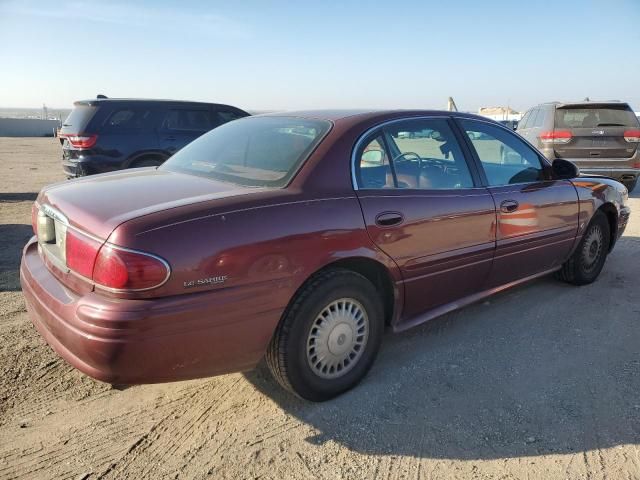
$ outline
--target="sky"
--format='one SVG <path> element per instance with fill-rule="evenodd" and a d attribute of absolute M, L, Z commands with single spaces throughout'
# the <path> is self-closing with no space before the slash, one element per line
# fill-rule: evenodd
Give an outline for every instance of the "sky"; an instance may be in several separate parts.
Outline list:
<path fill-rule="evenodd" d="M 229 1 L 132 1 L 125 2 L 0 0 L 0 107 L 35 107 L 70 108 L 75 100 L 92 98 L 99 93 L 112 97 L 168 98 L 226 103 L 250 110 L 270 110 L 320 108 L 444 108 L 450 95 L 462 111 L 475 111 L 482 106 L 508 105 L 520 111 L 540 102 L 582 100 L 624 100 L 640 111 L 640 0 L 586 0 L 526 1 L 510 0 L 298 1 L 241 0 Z"/>

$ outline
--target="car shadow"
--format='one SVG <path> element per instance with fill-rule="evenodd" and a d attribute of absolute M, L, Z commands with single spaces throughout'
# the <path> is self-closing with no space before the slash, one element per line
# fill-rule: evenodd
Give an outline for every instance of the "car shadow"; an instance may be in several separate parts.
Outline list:
<path fill-rule="evenodd" d="M 640 309 L 635 292 L 640 260 L 636 250 L 639 238 L 626 238 L 622 240 L 596 283 L 582 287 L 574 287 L 546 277 L 503 293 L 404 333 L 385 336 L 380 354 L 371 372 L 362 383 L 351 391 L 329 402 L 314 404 L 297 399 L 280 388 L 263 365 L 244 376 L 259 390 L 274 400 L 282 409 L 313 427 L 317 433 L 306 440 L 313 443 L 337 442 L 356 452 L 450 459 L 486 459 L 571 453 L 640 442 Z M 637 253 L 632 259 L 627 254 L 632 250 Z"/>
<path fill-rule="evenodd" d="M 17 193 L 0 193 L 0 202 L 14 202 L 31 201 L 35 201 L 38 195 L 38 192 L 21 192 Z"/>
<path fill-rule="evenodd" d="M 22 249 L 32 235 L 33 231 L 31 225 L 19 224 L 0 224 L 0 291 L 17 291 L 21 290 L 19 279 L 19 271 Z"/>

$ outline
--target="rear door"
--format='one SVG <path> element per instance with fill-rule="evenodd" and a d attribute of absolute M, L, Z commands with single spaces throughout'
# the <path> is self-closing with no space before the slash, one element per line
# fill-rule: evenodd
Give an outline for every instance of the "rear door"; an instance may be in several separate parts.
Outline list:
<path fill-rule="evenodd" d="M 494 199 L 497 211 L 496 250 L 492 270 L 487 288 L 495 287 L 557 267 L 568 257 L 577 235 L 579 207 L 576 189 L 570 181 L 552 179 L 549 164 L 544 161 L 535 150 L 510 131 L 491 123 L 477 120 L 458 119 L 460 126 L 467 134 L 488 188 Z"/>
<path fill-rule="evenodd" d="M 631 108 L 625 104 L 578 104 L 576 105 L 564 105 L 557 107 L 555 115 L 555 133 L 563 132 L 565 137 L 565 143 L 555 143 L 553 148 L 557 156 L 573 161 L 580 167 L 584 169 L 596 167 L 600 170 L 608 168 L 625 168 L 629 159 L 635 154 L 638 143 L 632 143 L 625 141 L 624 134 L 631 129 L 635 130 L 639 128 L 638 120 Z"/>
<path fill-rule="evenodd" d="M 172 155 L 189 143 L 218 125 L 217 116 L 214 122 L 210 108 L 205 105 L 190 107 L 175 106 L 169 108 L 159 133 L 160 144 L 160 148 Z"/>
<path fill-rule="evenodd" d="M 445 117 L 436 117 L 393 121 L 372 132 L 360 141 L 354 154 L 354 174 L 357 185 L 356 192 L 361 204 L 368 232 L 374 243 L 398 264 L 405 282 L 405 299 L 404 318 L 413 317 L 427 310 L 456 300 L 478 291 L 486 281 L 491 265 L 495 243 L 493 224 L 495 220 L 495 207 L 491 196 L 486 188 L 479 186 L 479 177 L 466 160 L 460 141 L 460 136 L 455 134 L 450 120 Z"/>

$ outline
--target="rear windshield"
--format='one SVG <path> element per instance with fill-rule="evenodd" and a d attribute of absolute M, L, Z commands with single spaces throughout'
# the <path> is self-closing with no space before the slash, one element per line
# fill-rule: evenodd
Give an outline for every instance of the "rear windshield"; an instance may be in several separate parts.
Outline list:
<path fill-rule="evenodd" d="M 88 105 L 76 105 L 74 108 L 65 120 L 62 126 L 62 131 L 70 133 L 82 133 L 97 110 L 97 107 Z"/>
<path fill-rule="evenodd" d="M 589 128 L 611 126 L 638 127 L 638 120 L 633 111 L 625 105 L 619 106 L 595 107 L 590 106 L 565 108 L 558 108 L 556 111 L 556 128 Z"/>
<path fill-rule="evenodd" d="M 291 117 L 248 117 L 221 126 L 200 137 L 178 152 L 160 167 L 161 169 L 191 174 L 245 186 L 268 187 L 283 187 L 293 175 L 330 128 L 331 124 L 326 121 L 309 120 Z"/>

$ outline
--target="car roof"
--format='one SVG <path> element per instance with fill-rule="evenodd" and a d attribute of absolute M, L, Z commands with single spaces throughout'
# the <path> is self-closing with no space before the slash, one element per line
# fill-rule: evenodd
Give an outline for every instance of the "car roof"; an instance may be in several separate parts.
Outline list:
<path fill-rule="evenodd" d="M 75 101 L 73 105 L 84 105 L 97 106 L 101 104 L 133 103 L 146 104 L 155 104 L 160 103 L 189 105 L 212 106 L 227 107 L 240 110 L 239 108 L 231 105 L 218 103 L 214 103 L 193 101 L 162 99 L 125 98 L 94 98 L 96 99 L 91 99 Z"/>
<path fill-rule="evenodd" d="M 489 118 L 474 114 L 442 110 L 418 110 L 406 109 L 381 110 L 373 109 L 328 109 L 326 110 L 314 110 L 286 111 L 274 112 L 258 115 L 258 117 L 263 116 L 297 117 L 312 120 L 322 120 L 334 122 L 340 122 L 344 120 L 366 120 L 378 118 L 382 120 L 387 119 L 429 116 L 453 116 L 495 122 Z"/>
<path fill-rule="evenodd" d="M 600 108 L 604 108 L 608 106 L 625 107 L 629 107 L 629 104 L 626 102 L 622 102 L 618 100 L 611 100 L 609 101 L 588 101 L 566 102 L 549 102 L 538 105 L 539 106 L 555 106 L 555 108 L 569 108 L 573 107 L 577 108 L 586 107 Z"/>

